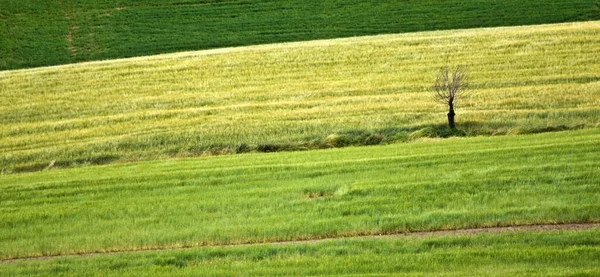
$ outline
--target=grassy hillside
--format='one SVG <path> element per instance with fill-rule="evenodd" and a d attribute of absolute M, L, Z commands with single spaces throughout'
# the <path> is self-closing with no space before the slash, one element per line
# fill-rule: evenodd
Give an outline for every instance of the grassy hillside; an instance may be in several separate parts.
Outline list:
<path fill-rule="evenodd" d="M 46 260 L 28 261 L 6 264 L 0 263 L 0 274 L 4 276 L 45 276 L 49 275 L 72 276 L 145 276 L 149 274 L 167 276 L 237 276 L 241 275 L 262 276 L 353 276 L 362 275 L 441 276 L 596 276 L 600 274 L 600 230 L 578 231 L 467 235 L 452 237 L 403 237 L 395 238 L 338 240 L 311 244 L 289 245 L 268 245 L 245 247 L 217 247 L 155 252 L 56 258 Z"/>
<path fill-rule="evenodd" d="M 260 153 L 68 169 L 0 176 L 0 258 L 64 254 L 277 241 L 476 227 L 539 224 L 600 222 L 600 170 L 600 129 L 583 130 L 532 135 L 431 140 L 406 144 L 300 152 Z"/>
<path fill-rule="evenodd" d="M 53 160 L 56 168 L 76 165 L 244 152 L 302 149 L 411 140 L 424 136 L 444 136 L 445 108 L 431 101 L 428 90 L 439 66 L 446 63 L 467 65 L 471 75 L 470 97 L 459 103 L 457 121 L 462 133 L 469 135 L 515 134 L 598 126 L 600 108 L 600 22 L 417 33 L 224 49 L 35 69 L 0 72 L 0 153 L 0 171 L 4 173 L 45 169 Z"/>
<path fill-rule="evenodd" d="M 395 33 L 431 30 L 522 25 L 600 19 L 600 11 L 596 5 L 598 0 L 578 0 L 560 1 L 538 0 L 531 1 L 509 0 L 500 1 L 488 0 L 421 0 L 417 1 L 311 0 L 270 0 L 250 1 L 230 0 L 226 1 L 208 0 L 154 0 L 138 1 L 134 0 L 70 1 L 0 0 L 0 70 L 62 64 L 83 61 L 139 56 L 170 52 L 291 41 L 298 41 L 388 33 Z"/>

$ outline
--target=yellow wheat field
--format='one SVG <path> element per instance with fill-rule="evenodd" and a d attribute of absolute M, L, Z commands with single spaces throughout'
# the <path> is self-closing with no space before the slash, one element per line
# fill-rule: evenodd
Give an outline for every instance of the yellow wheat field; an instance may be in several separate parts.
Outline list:
<path fill-rule="evenodd" d="M 474 133 L 516 133 L 529 129 L 563 126 L 599 127 L 600 114 L 600 22 L 592 22 L 431 32 L 363 37 L 200 51 L 32 69 L 0 72 L 0 132 L 1 172 L 10 172 L 15 168 L 32 165 L 47 165 L 52 161 L 74 161 L 102 155 L 113 155 L 122 161 L 196 155 L 241 144 L 292 143 L 348 130 L 381 130 L 393 128 L 415 128 L 445 122 L 445 108 L 431 100 L 429 90 L 438 68 L 445 64 L 466 66 L 470 74 L 469 96 L 457 105 L 457 123 L 459 128 L 467 126 Z"/>

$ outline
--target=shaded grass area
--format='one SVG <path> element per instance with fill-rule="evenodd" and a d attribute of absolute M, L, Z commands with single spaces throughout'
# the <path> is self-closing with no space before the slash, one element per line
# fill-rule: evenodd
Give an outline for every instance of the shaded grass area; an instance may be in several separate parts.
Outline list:
<path fill-rule="evenodd" d="M 382 145 L 396 143 L 408 143 L 423 139 L 449 138 L 454 137 L 485 136 L 528 134 L 584 129 L 586 125 L 567 126 L 563 125 L 533 128 L 507 128 L 501 125 L 488 124 L 477 122 L 467 122 L 462 124 L 463 128 L 453 129 L 444 124 L 398 128 L 389 128 L 377 130 L 346 130 L 331 134 L 325 137 L 319 137 L 315 136 L 302 138 L 297 141 L 250 144 L 242 143 L 235 145 L 225 145 L 213 144 L 205 146 L 190 147 L 188 151 L 199 156 L 205 156 L 238 154 L 260 152 L 265 153 L 291 151 L 301 151 L 359 146 Z M 119 153 L 112 154 L 93 154 L 83 158 L 77 158 L 70 160 L 53 160 L 49 163 L 35 163 L 13 166 L 12 173 L 34 172 L 56 168 L 67 168 L 108 164 L 119 161 L 121 157 Z"/>
<path fill-rule="evenodd" d="M 452 129 L 445 125 L 418 126 L 401 128 L 389 128 L 378 130 L 346 130 L 323 137 L 306 137 L 294 142 L 280 143 L 282 142 L 262 143 L 253 145 L 242 143 L 235 145 L 213 145 L 201 147 L 192 147 L 188 150 L 202 156 L 237 154 L 260 152 L 265 153 L 289 151 L 301 151 L 359 146 L 383 145 L 394 143 L 407 143 L 422 139 L 479 136 L 528 134 L 583 129 L 585 125 L 573 126 L 557 126 L 529 129 L 512 128 L 506 132 L 498 131 L 499 127 L 485 130 L 491 125 L 475 122 L 463 123 L 464 129 Z M 53 160 L 49 163 L 35 163 L 13 167 L 12 173 L 32 172 L 58 168 L 69 168 L 73 167 L 109 164 L 120 160 L 118 152 L 114 154 L 94 154 L 84 158 L 78 158 L 71 160 Z"/>
<path fill-rule="evenodd" d="M 462 128 L 451 129 L 445 124 L 422 126 L 401 127 L 376 130 L 347 130 L 332 134 L 325 137 L 307 137 L 295 144 L 260 144 L 256 146 L 247 145 L 243 144 L 234 149 L 229 148 L 215 149 L 215 153 L 243 153 L 256 151 L 261 152 L 296 151 L 316 149 L 338 148 L 352 146 L 364 146 L 404 142 L 412 142 L 421 139 L 478 136 L 512 135 L 521 134 L 530 134 L 571 130 L 583 129 L 586 125 L 567 126 L 563 125 L 542 127 L 538 128 L 506 128 L 506 126 L 477 122 L 466 122 L 462 124 Z"/>
<path fill-rule="evenodd" d="M 246 246 L 236 247 L 217 247 L 121 254 L 101 255 L 90 257 L 68 257 L 10 263 L 0 263 L 0 274 L 7 276 L 15 275 L 40 276 L 50 275 L 73 276 L 140 276 L 148 274 L 175 276 L 188 276 L 192 275 L 213 276 L 255 275 L 266 276 L 331 276 L 384 275 L 421 276 L 589 276 L 600 275 L 600 230 L 581 231 L 547 231 L 448 236 L 440 237 L 406 237 L 371 239 L 342 239 L 311 244 Z"/>
<path fill-rule="evenodd" d="M 41 170 L 51 165 L 59 167 L 259 151 L 266 152 L 402 142 L 422 137 L 497 135 L 598 127 L 600 110 L 600 35 L 600 21 L 537 26 L 417 33 L 224 49 L 46 68 L 0 72 L 0 152 L 0 172 L 5 173 Z M 471 87 L 468 98 L 457 106 L 457 122 L 460 132 L 451 135 L 444 127 L 446 108 L 431 101 L 428 90 L 439 67 L 446 62 L 465 65 L 471 72 Z"/>
<path fill-rule="evenodd" d="M 136 1 L 132 0 L 70 1 L 1 0 L 0 8 L 0 70 L 139 56 L 181 51 L 272 43 L 380 34 L 450 29 L 541 24 L 600 19 L 600 10 L 595 6 L 596 0 L 550 1 L 546 0 L 523 1 L 507 0 L 501 2 L 488 0 L 405 1 L 321 0 L 215 1 L 194 0 L 190 1 L 168 0 Z"/>
<path fill-rule="evenodd" d="M 563 223 L 587 223 L 600 221 L 599 180 L 600 129 L 589 129 L 533 135 L 426 140 L 409 144 L 336 149 L 319 151 L 237 155 L 124 164 L 0 176 L 0 258 L 6 258 L 127 250 L 282 241 L 419 231 L 498 226 Z"/>

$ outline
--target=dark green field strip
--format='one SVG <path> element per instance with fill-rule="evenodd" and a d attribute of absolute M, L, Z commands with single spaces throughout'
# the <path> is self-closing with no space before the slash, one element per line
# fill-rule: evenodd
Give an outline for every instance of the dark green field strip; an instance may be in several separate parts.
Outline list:
<path fill-rule="evenodd" d="M 4 259 L 50 255 L 204 245 L 232 244 L 326 238 L 331 237 L 496 226 L 560 223 L 600 222 L 600 173 L 596 170 L 600 165 L 600 129 L 534 135 L 443 140 L 374 147 L 290 153 L 256 154 L 125 164 L 0 176 L 0 257 Z"/>
<path fill-rule="evenodd" d="M 392 275 L 411 276 L 595 276 L 600 274 L 600 229 L 587 230 L 518 232 L 510 233 L 484 233 L 473 235 L 415 236 L 380 238 L 341 239 L 314 243 L 201 248 L 87 256 L 56 257 L 47 259 L 0 263 L 0 275 L 7 276 L 144 276 L 148 275 L 179 276 L 201 275 L 206 276 L 238 276 L 242 275 L 259 276 L 388 276 Z"/>
<path fill-rule="evenodd" d="M 263 1 L 180 1 L 176 0 L 130 1 L 61 1 L 48 2 L 29 0 L 22 1 L 0 0 L 0 70 L 62 64 L 83 61 L 139 56 L 180 51 L 292 41 L 297 41 L 389 33 L 412 32 L 430 30 L 524 25 L 600 19 L 600 11 L 595 0 L 549 1 L 545 0 L 525 1 L 459 0 L 383 1 L 342 0 L 326 1 L 313 0 Z"/>

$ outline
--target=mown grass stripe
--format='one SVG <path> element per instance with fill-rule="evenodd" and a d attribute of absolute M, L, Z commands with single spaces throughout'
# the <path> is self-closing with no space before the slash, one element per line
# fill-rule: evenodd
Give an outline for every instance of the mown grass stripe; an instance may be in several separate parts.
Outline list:
<path fill-rule="evenodd" d="M 275 275 L 298 276 L 334 275 L 339 276 L 352 275 L 457 276 L 473 275 L 498 276 L 567 275 L 571 274 L 592 275 L 599 273 L 598 255 L 599 233 L 596 228 L 591 230 L 550 231 L 468 234 L 453 236 L 401 237 L 342 239 L 306 244 L 280 245 L 265 245 L 199 248 L 163 251 L 68 257 L 60 257 L 42 260 L 30 260 L 11 263 L 0 263 L 0 273 L 7 275 L 45 276 L 50 273 L 68 276 L 108 276 L 141 275 L 151 272 L 155 275 L 182 276 L 196 275 L 211 276 L 238 275 L 242 272 L 251 275 Z"/>
<path fill-rule="evenodd" d="M 91 257 L 99 255 L 115 255 L 125 253 L 140 252 L 170 251 L 194 248 L 241 247 L 251 247 L 265 245 L 291 245 L 308 243 L 313 244 L 349 240 L 380 239 L 386 239 L 402 237 L 429 237 L 442 236 L 446 237 L 470 235 L 470 236 L 485 233 L 531 232 L 548 231 L 564 231 L 600 229 L 600 223 L 588 223 L 584 224 L 564 224 L 542 225 L 507 226 L 503 227 L 490 227 L 470 229 L 443 230 L 439 231 L 417 232 L 410 232 L 395 234 L 357 235 L 334 238 L 286 241 L 282 241 L 262 243 L 255 243 L 212 246 L 188 246 L 161 248 L 128 250 L 109 252 L 100 252 L 80 253 L 63 255 L 17 258 L 0 260 L 0 264 L 5 263 L 28 262 L 67 257 Z"/>

